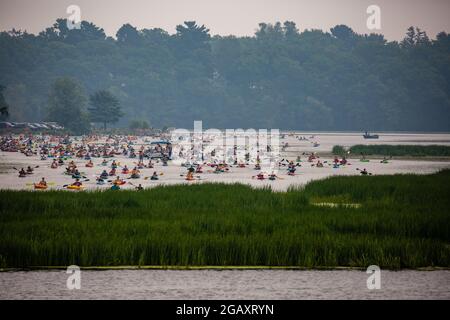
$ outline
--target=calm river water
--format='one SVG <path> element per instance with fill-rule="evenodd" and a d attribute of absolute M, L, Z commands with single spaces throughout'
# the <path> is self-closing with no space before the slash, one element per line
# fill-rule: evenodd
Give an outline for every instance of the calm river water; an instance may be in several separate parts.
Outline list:
<path fill-rule="evenodd" d="M 0 272 L 0 299 L 450 299 L 450 271 L 381 271 L 381 290 L 368 290 L 366 282 L 369 275 L 362 271 L 300 271 L 278 270 L 228 270 L 224 271 L 204 270 L 169 271 L 165 270 L 131 270 L 81 271 L 81 290 L 68 290 L 66 282 L 69 275 L 62 271 L 57 271 L 7 272 Z"/>

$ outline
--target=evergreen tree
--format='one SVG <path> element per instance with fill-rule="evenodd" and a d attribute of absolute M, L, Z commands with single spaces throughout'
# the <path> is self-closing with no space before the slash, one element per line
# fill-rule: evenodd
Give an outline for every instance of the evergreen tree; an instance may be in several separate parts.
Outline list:
<path fill-rule="evenodd" d="M 108 123 L 115 123 L 124 115 L 121 109 L 119 101 L 115 96 L 108 91 L 104 90 L 101 90 L 96 92 L 90 96 L 90 104 L 89 108 L 90 116 L 92 122 L 98 122 L 103 124 L 105 131 Z"/>

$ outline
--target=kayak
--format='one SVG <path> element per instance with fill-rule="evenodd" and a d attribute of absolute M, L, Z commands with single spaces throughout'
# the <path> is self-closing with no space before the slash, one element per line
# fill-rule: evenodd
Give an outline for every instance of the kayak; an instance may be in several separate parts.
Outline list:
<path fill-rule="evenodd" d="M 67 189 L 74 190 L 82 190 L 83 188 L 83 186 L 80 186 L 70 185 L 66 187 Z"/>
<path fill-rule="evenodd" d="M 370 162 L 370 160 L 368 159 L 361 159 L 360 162 Z"/>
<path fill-rule="evenodd" d="M 139 179 L 140 177 L 140 175 L 131 175 L 131 179 Z"/>
<path fill-rule="evenodd" d="M 119 180 L 121 181 L 114 181 L 113 184 L 116 185 L 122 185 L 126 184 L 126 181 L 125 181 Z"/>
<path fill-rule="evenodd" d="M 48 186 L 39 184 L 34 184 L 34 188 L 37 189 L 44 190 L 48 188 Z"/>

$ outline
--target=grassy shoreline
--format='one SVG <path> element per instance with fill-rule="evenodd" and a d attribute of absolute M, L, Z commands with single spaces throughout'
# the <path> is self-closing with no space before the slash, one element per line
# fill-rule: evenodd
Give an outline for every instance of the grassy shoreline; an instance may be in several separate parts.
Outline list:
<path fill-rule="evenodd" d="M 106 270 L 126 267 L 183 269 L 190 268 L 220 269 L 237 268 L 278 268 L 282 269 L 361 268 L 374 264 L 386 269 L 450 268 L 450 169 L 431 175 L 405 175 L 358 177 L 334 177 L 312 182 L 301 189 L 291 189 L 286 192 L 273 192 L 269 189 L 253 189 L 245 185 L 207 184 L 187 186 L 165 186 L 143 191 L 70 193 L 62 191 L 37 192 L 15 191 L 0 191 L 0 268 L 7 269 L 13 268 L 28 269 L 37 266 L 53 267 L 75 265 Z M 331 203 L 333 206 L 317 206 L 316 203 Z M 351 208 L 347 203 L 360 204 Z"/>
<path fill-rule="evenodd" d="M 358 144 L 360 145 L 355 145 L 348 148 L 338 145 L 334 146 L 331 153 L 335 155 L 346 155 L 348 150 L 353 155 L 358 155 L 362 154 L 368 156 L 388 157 L 392 156 L 406 158 L 404 157 L 419 158 L 427 158 L 425 159 L 434 158 L 438 159 L 440 158 L 444 159 L 450 157 L 450 146 L 440 145 L 390 145 L 382 144 L 366 145 Z"/>

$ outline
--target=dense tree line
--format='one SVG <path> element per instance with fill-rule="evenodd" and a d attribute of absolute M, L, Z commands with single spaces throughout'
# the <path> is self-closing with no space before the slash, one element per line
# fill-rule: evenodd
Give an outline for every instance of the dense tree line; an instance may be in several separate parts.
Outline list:
<path fill-rule="evenodd" d="M 6 87 L 4 93 L 12 120 L 45 120 L 55 98 L 53 88 L 62 78 L 69 77 L 78 81 L 88 96 L 105 89 L 116 96 L 125 113 L 118 125 L 128 126 L 131 120 L 145 120 L 155 127 L 170 126 L 191 128 L 194 120 L 203 120 L 205 127 L 230 128 L 242 127 L 317 130 L 450 130 L 450 34 L 440 32 L 433 41 L 420 29 L 410 27 L 402 42 L 388 42 L 379 34 L 359 35 L 343 24 L 332 28 L 329 33 L 318 30 L 299 31 L 293 22 L 270 24 L 261 23 L 253 37 L 212 36 L 207 28 L 194 22 L 187 22 L 176 27 L 177 33 L 172 35 L 161 29 L 148 29 L 138 30 L 127 23 L 118 30 L 116 39 L 106 36 L 104 30 L 84 20 L 79 30 L 68 30 L 65 20 L 61 19 L 37 36 L 15 30 L 0 33 L 0 84 Z"/>

